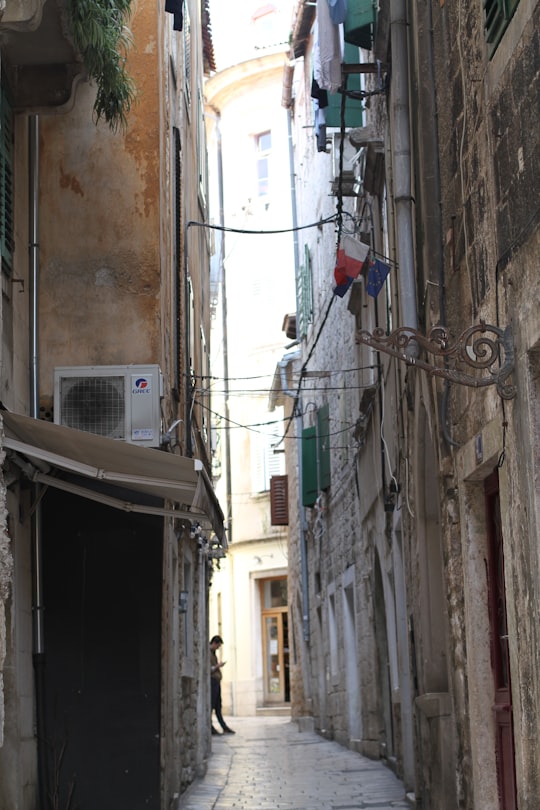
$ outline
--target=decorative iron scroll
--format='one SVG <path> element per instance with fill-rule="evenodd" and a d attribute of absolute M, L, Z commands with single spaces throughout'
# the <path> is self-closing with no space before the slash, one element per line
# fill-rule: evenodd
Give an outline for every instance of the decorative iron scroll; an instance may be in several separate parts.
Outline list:
<path fill-rule="evenodd" d="M 504 329 L 481 322 L 465 330 L 454 343 L 450 343 L 449 336 L 446 328 L 441 326 L 433 327 L 427 336 L 410 327 L 400 327 L 387 336 L 383 328 L 377 328 L 371 333 L 365 330 L 358 330 L 356 334 L 356 342 L 365 344 L 376 350 L 397 357 L 408 365 L 420 367 L 431 375 L 441 377 L 461 385 L 479 388 L 495 384 L 498 393 L 504 399 L 512 399 L 516 394 L 515 386 L 506 382 L 514 368 L 514 351 L 512 330 L 510 325 Z M 412 350 L 416 346 L 444 361 L 444 365 L 434 365 L 414 355 Z M 490 376 L 477 376 L 462 370 L 459 366 L 467 366 L 472 369 L 488 371 Z"/>

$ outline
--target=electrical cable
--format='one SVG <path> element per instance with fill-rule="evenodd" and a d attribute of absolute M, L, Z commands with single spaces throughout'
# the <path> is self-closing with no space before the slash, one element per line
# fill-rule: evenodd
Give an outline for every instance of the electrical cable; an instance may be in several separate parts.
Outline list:
<path fill-rule="evenodd" d="M 261 230 L 255 230 L 235 228 L 227 226 L 218 225 L 192 220 L 187 225 L 203 228 L 224 232 L 251 235 L 272 235 L 290 233 L 312 228 L 319 228 L 323 225 L 338 221 L 335 214 L 329 217 L 321 219 L 316 222 L 294 227 L 281 229 Z"/>
<path fill-rule="evenodd" d="M 274 372 L 270 372 L 263 375 L 236 377 L 221 377 L 210 375 L 192 375 L 192 378 L 196 380 L 212 380 L 228 382 L 237 381 L 243 381 L 261 379 L 274 376 Z M 355 373 L 359 371 L 372 370 L 378 366 L 371 364 L 370 365 L 354 367 L 350 368 L 315 372 L 317 371 L 310 372 L 311 376 L 322 375 L 331 375 L 347 373 Z"/>
<path fill-rule="evenodd" d="M 277 447 L 282 442 L 284 437 L 281 437 L 281 433 L 274 436 L 263 429 L 259 431 L 255 428 L 264 428 L 283 423 L 281 419 L 267 421 L 249 424 L 241 423 L 226 417 L 213 410 L 196 399 L 195 401 L 197 405 L 209 413 L 223 422 L 228 422 L 230 425 L 224 425 L 219 427 L 215 425 L 213 429 L 217 431 L 222 431 L 233 428 L 230 427 L 245 429 L 257 433 L 268 435 L 272 438 L 279 439 L 278 443 L 273 447 Z M 338 430 L 331 431 L 326 435 L 331 436 L 342 435 L 355 429 L 357 423 L 352 423 Z M 289 437 L 289 440 L 301 440 L 301 437 Z"/>

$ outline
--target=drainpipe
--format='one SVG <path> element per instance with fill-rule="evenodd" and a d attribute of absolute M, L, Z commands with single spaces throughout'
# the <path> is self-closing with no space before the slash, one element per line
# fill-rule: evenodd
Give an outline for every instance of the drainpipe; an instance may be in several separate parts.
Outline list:
<path fill-rule="evenodd" d="M 191 328 L 191 302 L 188 251 L 188 245 L 190 229 L 191 225 L 198 224 L 192 221 L 188 221 L 185 226 L 184 239 L 184 341 L 185 405 L 185 455 L 189 458 L 193 457 L 192 426 L 192 418 L 193 396 L 191 370 L 191 356 L 190 352 L 191 346 L 190 336 Z"/>
<path fill-rule="evenodd" d="M 290 107 L 287 111 L 288 140 L 289 150 L 290 180 L 291 206 L 292 212 L 293 239 L 295 270 L 295 278 L 298 279 L 300 263 L 299 236 L 298 223 L 294 163 L 294 148 L 292 136 L 292 115 Z"/>
<path fill-rule="evenodd" d="M 411 155 L 409 105 L 409 78 L 407 44 L 406 0 L 390 0 L 390 21 L 392 64 L 392 95 L 393 133 L 394 198 L 396 213 L 397 235 L 399 266 L 402 325 L 414 329 L 418 327 L 413 240 L 411 182 Z M 418 356 L 418 346 L 413 341 L 406 352 L 412 356 Z"/>
<path fill-rule="evenodd" d="M 38 244 L 39 227 L 38 214 L 39 172 L 39 119 L 37 115 L 31 115 L 29 119 L 28 137 L 29 141 L 29 252 L 30 274 L 30 415 L 34 418 L 39 418 L 39 378 L 38 355 L 38 305 L 39 283 Z"/>
<path fill-rule="evenodd" d="M 442 215 L 440 162 L 438 146 L 439 120 L 435 83 L 434 61 L 433 20 L 432 2 L 427 2 L 427 22 L 426 51 L 427 67 L 430 80 L 429 89 L 429 98 L 436 124 L 433 129 L 434 185 L 438 201 L 437 232 L 439 250 L 438 254 L 439 302 L 440 324 L 446 325 L 446 293 L 444 267 Z M 451 382 L 445 378 L 441 407 L 441 424 L 444 439 L 450 447 L 459 447 L 459 443 L 454 440 L 450 434 L 448 412 L 448 404 Z M 445 367 L 449 368 L 449 359 L 445 358 Z"/>
<path fill-rule="evenodd" d="M 302 401 L 299 395 L 296 402 L 298 413 L 296 420 L 297 461 L 298 477 L 298 505 L 301 563 L 302 599 L 303 640 L 309 643 L 310 635 L 308 574 L 307 561 L 307 547 L 306 543 L 307 525 L 305 510 L 302 503 L 302 446 L 301 441 L 303 424 L 302 411 Z M 287 367 L 291 361 L 300 359 L 300 352 L 295 352 L 278 362 L 280 373 L 282 393 L 287 396 L 296 398 L 296 393 L 289 389 L 286 372 Z"/>
<path fill-rule="evenodd" d="M 38 784 L 39 808 L 45 810 L 48 794 L 48 776 L 46 742 L 47 738 L 45 718 L 45 654 L 43 616 L 42 547 L 42 533 L 40 485 L 35 483 L 32 490 L 33 502 L 36 506 L 32 516 L 32 564 L 33 618 L 33 662 L 35 674 L 35 683 L 37 738 Z M 30 415 L 35 419 L 39 418 L 39 320 L 38 316 L 39 286 L 39 117 L 34 115 L 29 117 L 28 136 L 29 184 L 29 231 L 30 325 Z"/>
<path fill-rule="evenodd" d="M 301 557 L 302 598 L 303 618 L 303 637 L 305 642 L 309 642 L 310 638 L 309 603 L 308 571 L 307 564 L 307 546 L 306 542 L 307 524 L 305 512 L 305 508 L 302 503 L 302 478 L 303 474 L 302 461 L 302 443 L 301 443 L 303 423 L 302 414 L 302 401 L 299 396 L 297 404 L 299 413 L 296 419 L 297 445 L 298 485 L 300 545 Z"/>
<path fill-rule="evenodd" d="M 307 523 L 304 509 L 302 502 L 302 448 L 301 441 L 303 424 L 302 411 L 302 401 L 299 394 L 297 401 L 298 414 L 296 418 L 297 449 L 298 487 L 298 505 L 301 561 L 303 638 L 305 642 L 309 642 L 310 636 L 308 576 L 307 561 L 307 547 L 306 543 Z M 295 278 L 298 278 L 300 263 L 296 190 L 294 164 L 294 149 L 292 135 L 292 115 L 290 105 L 287 110 L 287 117 L 289 153 L 291 199 L 292 219 L 294 246 Z M 297 396 L 288 387 L 286 372 L 286 367 L 291 359 L 300 359 L 300 352 L 296 352 L 287 359 L 279 362 L 282 390 L 286 396 Z"/>
<path fill-rule="evenodd" d="M 221 230 L 220 237 L 219 266 L 220 270 L 222 293 L 221 298 L 222 310 L 223 348 L 223 366 L 225 383 L 224 387 L 225 393 L 224 415 L 228 427 L 230 423 L 229 400 L 228 323 L 225 257 L 225 230 Z M 230 429 L 225 429 L 225 463 L 226 485 L 226 522 L 229 544 L 232 540 L 232 485 L 230 439 Z M 217 166 L 219 209 L 219 226 L 224 229 L 224 196 L 222 139 L 220 126 L 221 114 L 216 110 Z"/>

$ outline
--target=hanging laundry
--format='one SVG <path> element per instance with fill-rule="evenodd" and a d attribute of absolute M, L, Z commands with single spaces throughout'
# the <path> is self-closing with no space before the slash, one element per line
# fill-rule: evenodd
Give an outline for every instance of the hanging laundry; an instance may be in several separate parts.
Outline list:
<path fill-rule="evenodd" d="M 320 108 L 318 100 L 314 100 L 314 132 L 317 144 L 317 152 L 327 152 L 326 127 L 326 113 L 324 108 Z"/>
<path fill-rule="evenodd" d="M 166 0 L 165 5 L 165 11 L 174 15 L 173 24 L 173 30 L 181 31 L 183 27 L 183 0 Z"/>
<path fill-rule="evenodd" d="M 373 297 L 377 297 L 383 286 L 390 271 L 390 266 L 378 259 L 373 259 L 369 264 L 366 289 L 367 293 Z"/>
<path fill-rule="evenodd" d="M 347 0 L 328 0 L 330 15 L 332 22 L 337 25 L 345 22 L 347 15 Z"/>
<path fill-rule="evenodd" d="M 314 75 L 319 87 L 333 93 L 337 92 L 342 83 L 341 69 L 342 53 L 340 30 L 338 25 L 334 25 L 331 19 L 328 0 L 317 0 L 317 17 L 315 29 L 314 64 Z"/>
<path fill-rule="evenodd" d="M 311 88 L 311 97 L 317 101 L 319 109 L 325 109 L 328 105 L 328 92 L 320 88 L 315 78 L 313 78 Z"/>

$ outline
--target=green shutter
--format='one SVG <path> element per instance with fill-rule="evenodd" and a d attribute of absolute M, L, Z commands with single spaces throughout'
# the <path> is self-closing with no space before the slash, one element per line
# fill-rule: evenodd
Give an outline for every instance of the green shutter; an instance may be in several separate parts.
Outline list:
<path fill-rule="evenodd" d="M 345 106 L 345 128 L 352 128 L 361 127 L 363 124 L 363 111 L 362 100 L 347 98 Z M 342 93 L 332 94 L 328 93 L 328 106 L 325 110 L 326 126 L 340 128 L 341 126 L 341 115 Z M 360 64 L 360 54 L 357 46 L 349 44 L 345 44 L 344 53 L 344 63 L 349 64 Z M 347 90 L 361 91 L 361 78 L 359 73 L 348 76 L 347 85 Z"/>
<path fill-rule="evenodd" d="M 370 50 L 372 46 L 373 34 L 376 18 L 376 5 L 374 0 L 348 0 L 346 18 L 344 24 L 344 36 L 345 42 Z"/>
<path fill-rule="evenodd" d="M 8 101 L 5 92 L 2 87 L 0 98 L 0 125 L 1 129 L 0 136 L 0 251 L 3 269 L 11 272 L 14 243 L 13 238 L 13 115 L 11 106 Z"/>
<path fill-rule="evenodd" d="M 303 506 L 313 506 L 318 495 L 317 480 L 316 427 L 303 428 L 302 435 L 302 502 Z"/>
<path fill-rule="evenodd" d="M 331 483 L 330 466 L 330 441 L 329 418 L 329 406 L 325 405 L 317 411 L 317 426 L 304 428 L 302 432 L 302 504 L 309 507 L 314 505 L 320 491 L 328 489 Z"/>
<path fill-rule="evenodd" d="M 485 16 L 485 34 L 490 57 L 495 51 L 519 3 L 519 0 L 484 0 L 483 5 Z"/>

